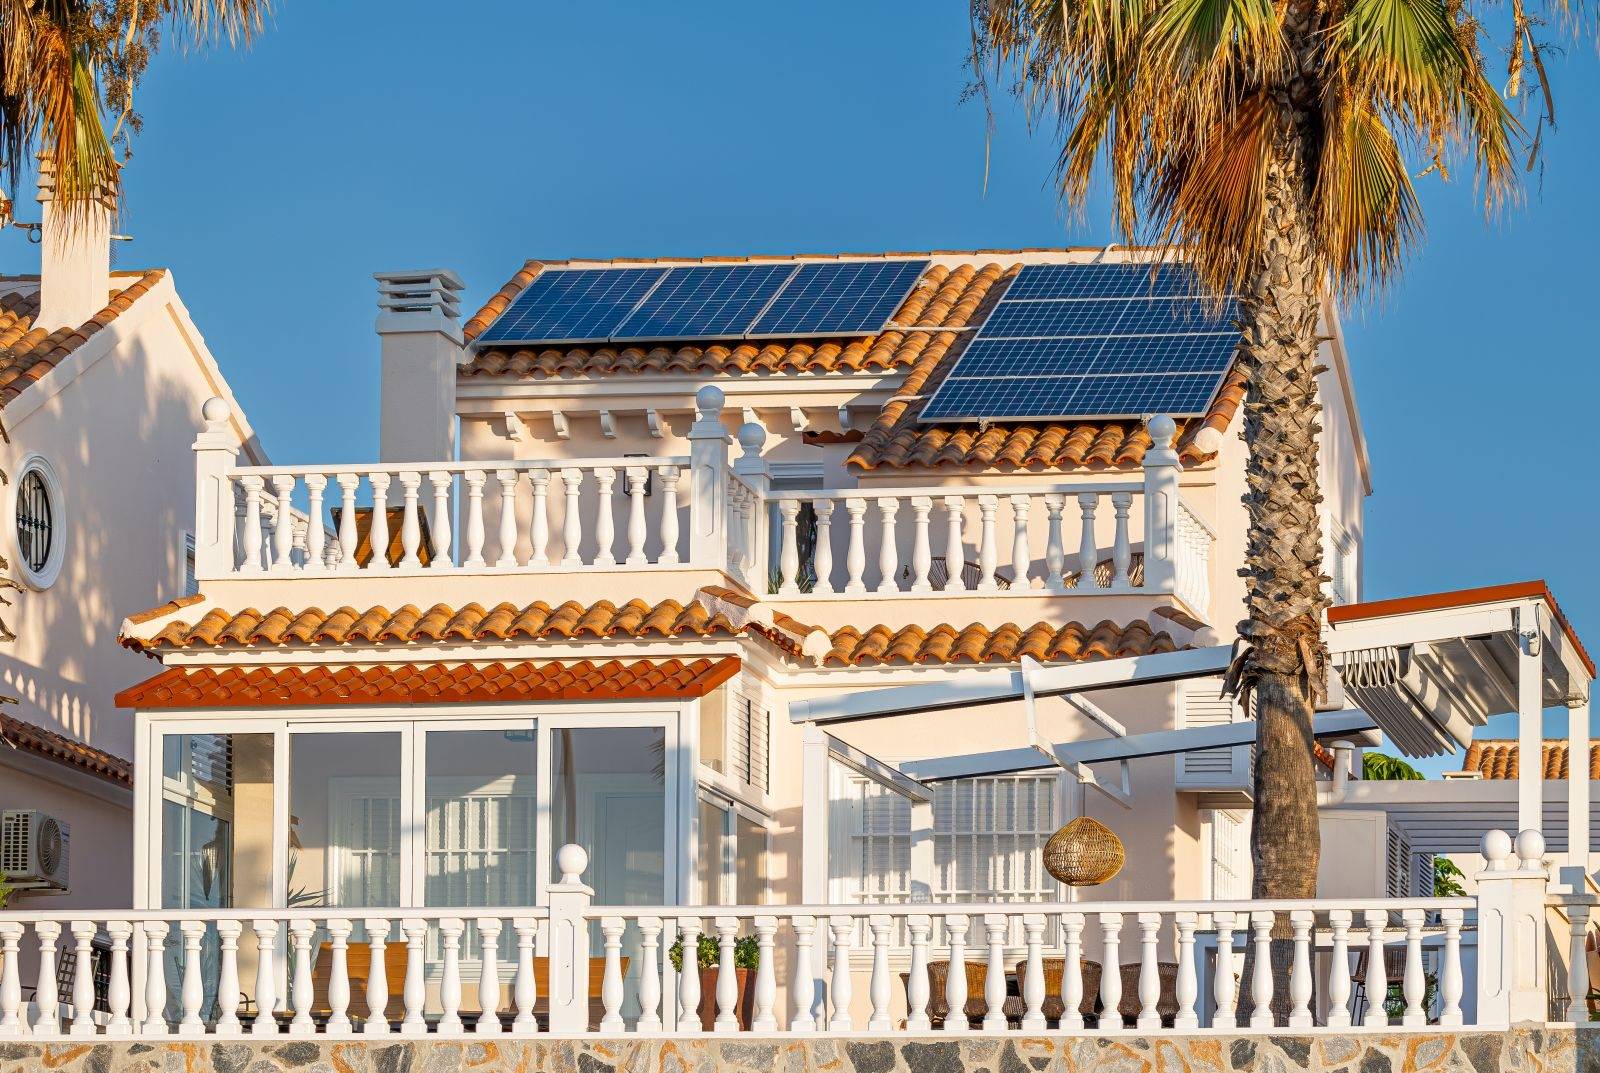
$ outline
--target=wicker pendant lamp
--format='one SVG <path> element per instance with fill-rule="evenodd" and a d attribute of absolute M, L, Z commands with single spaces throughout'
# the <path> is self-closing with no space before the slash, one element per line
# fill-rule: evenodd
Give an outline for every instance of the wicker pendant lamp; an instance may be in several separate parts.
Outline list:
<path fill-rule="evenodd" d="M 1107 882 L 1119 873 L 1125 861 L 1124 847 L 1113 831 L 1094 819 L 1085 816 L 1074 819 L 1050 836 L 1043 852 L 1043 862 L 1047 871 L 1060 882 L 1075 887 L 1100 885 Z"/>

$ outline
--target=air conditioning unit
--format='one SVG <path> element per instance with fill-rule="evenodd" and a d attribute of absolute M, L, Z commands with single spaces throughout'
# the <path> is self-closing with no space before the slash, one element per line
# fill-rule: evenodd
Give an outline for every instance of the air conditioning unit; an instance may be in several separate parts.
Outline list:
<path fill-rule="evenodd" d="M 0 813 L 0 873 L 8 887 L 20 891 L 64 893 L 68 891 L 68 875 L 70 832 L 69 825 L 37 810 L 6 810 Z"/>

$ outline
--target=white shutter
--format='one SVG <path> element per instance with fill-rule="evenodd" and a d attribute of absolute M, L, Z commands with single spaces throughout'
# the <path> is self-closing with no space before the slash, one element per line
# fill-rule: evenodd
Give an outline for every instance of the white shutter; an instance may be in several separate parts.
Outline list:
<path fill-rule="evenodd" d="M 1183 683 L 1180 727 L 1189 728 L 1227 725 L 1241 720 L 1244 716 L 1235 699 L 1222 695 L 1222 680 L 1218 678 L 1189 679 Z M 1232 775 L 1236 751 L 1232 748 L 1219 748 L 1180 754 L 1180 776 L 1187 778 L 1228 777 Z"/>
<path fill-rule="evenodd" d="M 1402 830 L 1394 825 L 1387 828 L 1386 877 L 1386 897 L 1400 898 L 1413 896 L 1413 883 L 1415 878 L 1410 840 Z"/>
<path fill-rule="evenodd" d="M 746 783 L 763 791 L 769 790 L 769 762 L 768 749 L 770 712 L 748 696 L 737 695 L 729 715 L 729 764 L 732 774 Z"/>
<path fill-rule="evenodd" d="M 1247 900 L 1251 895 L 1250 815 L 1226 810 L 1210 811 L 1211 851 L 1211 900 Z"/>

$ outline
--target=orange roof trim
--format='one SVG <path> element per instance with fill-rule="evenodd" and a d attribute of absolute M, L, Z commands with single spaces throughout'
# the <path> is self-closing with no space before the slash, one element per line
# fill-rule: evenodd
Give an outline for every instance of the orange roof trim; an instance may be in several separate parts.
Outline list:
<path fill-rule="evenodd" d="M 128 788 L 132 787 L 132 766 L 129 761 L 60 734 L 4 713 L 0 713 L 0 747 L 10 747 L 71 767 L 77 768 L 104 781 Z"/>
<path fill-rule="evenodd" d="M 1180 647 L 1166 631 L 1157 632 L 1141 619 L 1122 626 L 1107 620 L 1091 628 L 1075 621 L 1060 626 L 1041 622 L 1024 627 L 1009 623 L 994 628 L 975 623 L 961 629 L 946 623 L 928 629 L 915 625 L 894 629 L 880 624 L 861 630 L 848 626 L 831 634 L 832 647 L 824 663 L 837 666 L 1016 663 L 1025 655 L 1043 662 L 1080 662 L 1175 651 Z"/>
<path fill-rule="evenodd" d="M 699 698 L 735 676 L 742 663 L 737 656 L 693 660 L 567 661 L 496 663 L 485 665 L 429 663 L 389 667 L 229 668 L 173 668 L 116 695 L 120 707 L 140 709 L 231 707 L 244 708 L 341 705 L 467 703 L 517 701 L 603 701 Z"/>
<path fill-rule="evenodd" d="M 1486 739 L 1473 741 L 1469 746 L 1463 765 L 1463 770 L 1478 773 L 1486 780 L 1513 780 L 1519 777 L 1519 743 L 1513 740 Z M 1552 780 L 1569 778 L 1570 762 L 1569 743 L 1563 740 L 1546 739 L 1541 744 L 1541 774 L 1544 779 Z M 1590 781 L 1600 780 L 1600 748 L 1591 747 L 1588 766 Z"/>
<path fill-rule="evenodd" d="M 1572 643 L 1592 679 L 1596 674 L 1596 666 L 1544 580 L 1536 580 L 1336 606 L 1328 610 L 1328 621 L 1333 624 L 1508 601 L 1523 599 L 1537 599 L 1545 602 L 1562 631 Z"/>

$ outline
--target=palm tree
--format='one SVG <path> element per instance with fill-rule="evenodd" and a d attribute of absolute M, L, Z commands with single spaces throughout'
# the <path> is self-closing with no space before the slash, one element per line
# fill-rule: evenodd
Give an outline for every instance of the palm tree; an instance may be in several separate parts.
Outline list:
<path fill-rule="evenodd" d="M 87 205 L 92 197 L 115 195 L 119 186 L 116 148 L 120 143 L 125 157 L 140 123 L 133 96 L 164 29 L 186 44 L 203 44 L 226 38 L 231 43 L 248 42 L 261 28 L 271 0 L 0 0 L 0 161 L 13 188 L 29 156 L 38 151 L 44 166 L 53 172 L 57 199 L 74 206 Z M 0 226 L 10 221 L 10 202 L 0 193 Z"/>
<path fill-rule="evenodd" d="M 1011 83 L 1036 123 L 1054 123 L 1062 141 L 1057 170 L 1063 198 L 1081 205 L 1095 176 L 1108 175 L 1119 225 L 1131 239 L 1182 252 L 1210 288 L 1238 294 L 1242 367 L 1249 379 L 1242 431 L 1249 447 L 1244 501 L 1249 521 L 1245 565 L 1247 612 L 1228 688 L 1254 697 L 1258 722 L 1253 835 L 1254 891 L 1259 898 L 1314 897 L 1320 849 L 1310 724 L 1327 685 L 1317 439 L 1320 430 L 1316 386 L 1319 316 L 1325 298 L 1358 296 L 1392 278 L 1423 231 L 1412 164 L 1444 177 L 1457 159 L 1469 160 L 1490 209 L 1514 190 L 1519 142 L 1531 142 L 1484 68 L 1484 35 L 1471 0 L 969 0 L 979 86 L 1001 77 Z M 1542 85 L 1543 63 L 1522 0 L 1512 0 L 1510 89 L 1521 92 L 1526 59 Z"/>

